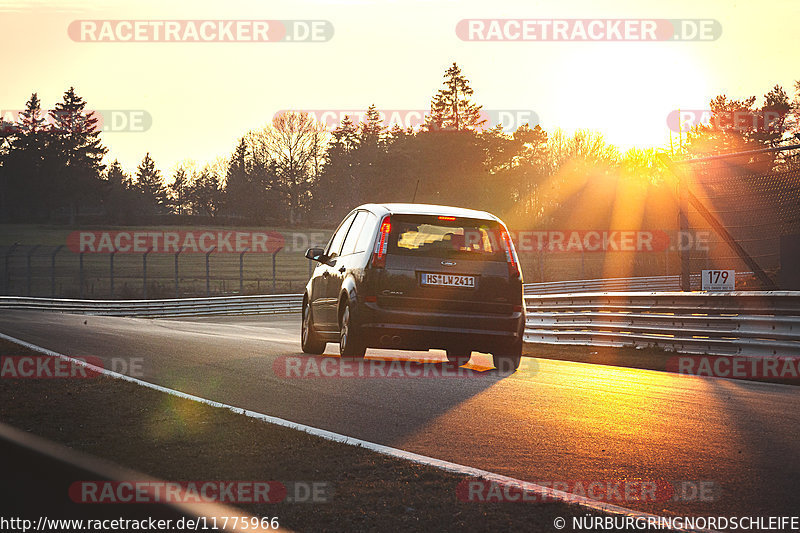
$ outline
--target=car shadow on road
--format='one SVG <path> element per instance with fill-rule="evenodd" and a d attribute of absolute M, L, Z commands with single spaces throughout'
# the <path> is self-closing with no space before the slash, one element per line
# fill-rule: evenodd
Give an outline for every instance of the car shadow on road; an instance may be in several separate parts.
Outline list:
<path fill-rule="evenodd" d="M 344 433 L 354 437 L 388 443 L 407 436 L 472 398 L 481 394 L 504 380 L 526 379 L 536 373 L 537 368 L 536 359 L 524 357 L 519 369 L 515 373 L 502 372 L 493 367 L 491 355 L 475 353 L 468 364 L 460 367 L 445 360 L 444 352 L 408 352 L 369 350 L 364 359 L 341 358 L 330 349 L 328 353 L 318 356 L 299 353 L 276 357 L 272 365 L 273 376 L 292 384 L 296 394 L 309 395 L 313 403 L 309 407 L 308 416 L 323 422 L 326 429 Z"/>

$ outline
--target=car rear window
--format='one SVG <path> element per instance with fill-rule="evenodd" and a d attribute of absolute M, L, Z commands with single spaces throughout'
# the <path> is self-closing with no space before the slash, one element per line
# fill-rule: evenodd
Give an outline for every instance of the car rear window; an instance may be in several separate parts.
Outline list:
<path fill-rule="evenodd" d="M 393 215 L 391 219 L 392 227 L 388 253 L 394 254 L 425 257 L 458 258 L 493 261 L 505 261 L 505 256 L 499 238 L 500 225 L 496 221 L 466 218 L 411 215 Z"/>

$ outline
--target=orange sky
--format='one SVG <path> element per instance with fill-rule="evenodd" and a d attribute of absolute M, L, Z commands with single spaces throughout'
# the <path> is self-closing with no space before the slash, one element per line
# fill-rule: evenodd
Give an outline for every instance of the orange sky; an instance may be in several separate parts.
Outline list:
<path fill-rule="evenodd" d="M 415 0 L 291 1 L 247 0 L 172 2 L 145 0 L 97 1 L 16 0 L 0 2 L 0 46 L 3 52 L 0 110 L 21 109 L 31 92 L 38 91 L 45 107 L 51 108 L 71 84 L 97 110 L 144 110 L 153 120 L 147 132 L 103 133 L 104 142 L 128 170 L 134 169 L 148 150 L 168 178 L 176 164 L 188 158 L 202 163 L 231 153 L 240 135 L 269 121 L 281 109 L 362 109 L 374 102 L 380 109 L 425 109 L 441 83 L 443 71 L 455 60 L 471 81 L 475 100 L 489 110 L 533 110 L 545 128 L 590 128 L 603 132 L 609 141 L 624 147 L 669 144 L 666 116 L 672 109 L 705 109 L 711 96 L 722 93 L 735 97 L 760 96 L 779 83 L 792 95 L 800 72 L 794 70 L 800 5 L 797 0 L 731 1 L 534 1 Z M 467 42 L 456 35 L 456 24 L 464 18 L 519 19 L 579 18 L 716 19 L 723 29 L 719 40 L 698 42 Z M 162 42 L 76 43 L 67 32 L 72 21 L 104 19 L 149 20 L 326 20 L 334 27 L 333 38 L 323 42 Z"/>

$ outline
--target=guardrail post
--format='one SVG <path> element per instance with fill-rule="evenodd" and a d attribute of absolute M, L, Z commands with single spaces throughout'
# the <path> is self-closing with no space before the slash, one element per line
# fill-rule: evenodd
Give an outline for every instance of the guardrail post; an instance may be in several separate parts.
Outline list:
<path fill-rule="evenodd" d="M 276 256 L 280 249 L 273 252 L 272 257 L 272 288 L 274 294 L 276 291 Z"/>
<path fill-rule="evenodd" d="M 5 261 L 5 270 L 4 291 L 6 295 L 10 295 L 10 285 L 11 281 L 10 272 L 10 258 L 15 250 L 19 245 L 19 243 L 14 243 L 5 254 L 4 263 Z"/>
<path fill-rule="evenodd" d="M 239 255 L 239 291 L 240 295 L 243 294 L 243 255 L 249 251 L 249 247 L 244 249 Z"/>
<path fill-rule="evenodd" d="M 211 254 L 215 251 L 216 247 L 217 246 L 213 246 L 205 255 L 205 259 L 206 279 L 206 289 L 207 297 L 210 296 L 210 265 L 209 258 Z"/>
<path fill-rule="evenodd" d="M 152 246 L 144 252 L 142 257 L 143 261 L 143 299 L 147 299 L 147 256 L 152 250 Z"/>
<path fill-rule="evenodd" d="M 35 245 L 28 251 L 26 259 L 27 273 L 27 294 L 30 298 L 31 295 L 32 283 L 32 255 L 41 245 Z"/>
<path fill-rule="evenodd" d="M 51 254 L 51 299 L 56 297 L 55 270 L 55 260 L 56 256 L 60 250 L 65 246 L 63 245 L 58 245 L 55 249 Z"/>
<path fill-rule="evenodd" d="M 185 249 L 182 247 L 174 254 L 174 275 L 175 295 L 175 299 L 179 298 L 179 254 Z"/>
<path fill-rule="evenodd" d="M 84 256 L 85 252 L 81 251 L 79 254 L 79 297 L 82 299 L 84 295 Z"/>
<path fill-rule="evenodd" d="M 110 280 L 110 298 L 114 298 L 114 256 L 118 251 L 115 249 L 109 255 Z"/>

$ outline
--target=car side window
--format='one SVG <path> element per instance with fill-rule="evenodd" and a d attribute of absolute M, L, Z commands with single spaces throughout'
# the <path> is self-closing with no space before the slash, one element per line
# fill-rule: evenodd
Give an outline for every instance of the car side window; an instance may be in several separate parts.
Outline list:
<path fill-rule="evenodd" d="M 355 246 L 354 253 L 360 253 L 369 250 L 372 245 L 372 240 L 376 232 L 377 218 L 375 215 L 369 212 L 364 212 L 366 216 L 363 226 Z"/>
<path fill-rule="evenodd" d="M 356 245 L 363 228 L 367 212 L 363 211 L 359 211 L 356 216 L 345 239 L 342 249 L 341 255 L 346 255 L 354 253 L 356 250 Z"/>
<path fill-rule="evenodd" d="M 354 213 L 345 219 L 345 221 L 340 226 L 332 237 L 326 250 L 326 255 L 331 258 L 339 256 L 341 252 L 343 242 L 348 232 L 348 230 L 354 219 L 356 214 Z"/>

